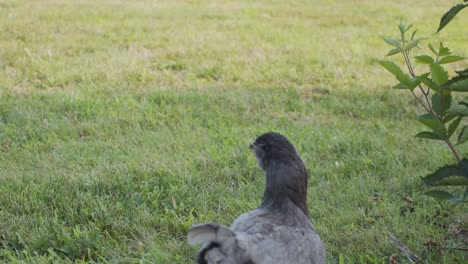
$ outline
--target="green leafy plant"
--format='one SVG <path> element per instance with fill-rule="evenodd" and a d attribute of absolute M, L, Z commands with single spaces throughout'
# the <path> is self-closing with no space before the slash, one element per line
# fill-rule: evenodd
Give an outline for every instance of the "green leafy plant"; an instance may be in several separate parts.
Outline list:
<path fill-rule="evenodd" d="M 468 6 L 468 4 L 458 4 L 454 6 L 443 15 L 439 24 L 439 28 L 438 28 L 437 32 L 441 31 L 461 10 Z M 464 0 L 464 2 L 468 2 L 468 0 Z"/>
<path fill-rule="evenodd" d="M 468 202 L 468 159 L 463 159 L 455 147 L 468 141 L 468 125 L 460 126 L 463 119 L 468 116 L 468 101 L 467 97 L 456 102 L 452 96 L 453 92 L 468 92 L 468 69 L 457 71 L 455 76 L 451 78 L 444 66 L 448 64 L 464 60 L 465 58 L 455 55 L 441 41 L 437 48 L 431 44 L 427 45 L 431 53 L 414 57 L 416 63 L 427 65 L 428 71 L 419 75 L 415 72 L 410 54 L 416 48 L 420 48 L 420 43 L 427 38 L 416 38 L 416 29 L 410 33 L 412 26 L 405 23 L 399 23 L 400 38 L 383 37 L 384 41 L 393 47 L 386 56 L 402 54 L 407 68 L 407 74 L 398 65 L 393 62 L 381 59 L 378 63 L 395 76 L 399 83 L 392 88 L 408 90 L 417 100 L 421 106 L 425 109 L 426 113 L 417 117 L 418 121 L 424 125 L 428 130 L 418 133 L 416 137 L 444 142 L 449 148 L 457 160 L 457 164 L 445 165 L 434 172 L 422 178 L 423 182 L 429 186 L 461 186 L 466 188 L 462 195 L 436 189 L 424 193 L 440 201 L 447 200 L 456 203 Z M 468 6 L 468 4 L 460 4 L 451 8 L 442 18 L 437 32 L 441 31 L 462 9 Z M 453 143 L 452 138 L 457 133 L 456 144 Z"/>

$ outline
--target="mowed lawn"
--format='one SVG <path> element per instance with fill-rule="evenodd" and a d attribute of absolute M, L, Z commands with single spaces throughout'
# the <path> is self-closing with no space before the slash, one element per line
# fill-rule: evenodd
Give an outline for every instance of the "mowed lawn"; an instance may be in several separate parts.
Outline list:
<path fill-rule="evenodd" d="M 23 263 L 192 263 L 197 250 L 186 243 L 187 229 L 194 224 L 212 221 L 228 225 L 240 214 L 257 207 L 263 194 L 264 177 L 247 145 L 262 133 L 273 130 L 284 134 L 294 143 L 305 162 L 310 175 L 308 205 L 316 228 L 327 246 L 328 263 L 388 263 L 392 258 L 404 263 L 406 259 L 386 238 L 391 233 L 428 263 L 462 263 L 468 261 L 466 252 L 468 216 L 466 204 L 438 213 L 441 206 L 421 193 L 429 189 L 421 184 L 421 177 L 441 166 L 455 161 L 449 149 L 441 143 L 416 139 L 414 135 L 425 128 L 413 119 L 421 110 L 408 92 L 390 89 L 397 81 L 376 63 L 390 48 L 379 36 L 384 35 L 398 37 L 397 25 L 402 19 L 414 24 L 421 36 L 433 36 L 443 13 L 459 1 L 426 1 L 317 0 L 303 1 L 250 0 L 227 1 L 183 0 L 139 1 L 98 0 L 68 1 L 44 0 L 37 1 L 0 0 L 0 262 Z M 468 11 L 464 10 L 442 33 L 424 42 L 418 54 L 428 53 L 427 44 L 442 40 L 458 55 L 468 57 Z M 450 72 L 468 67 L 466 60 L 449 67 Z M 468 148 L 461 146 L 458 151 L 466 158 Z M 421 65 L 415 65 L 418 74 L 428 70 Z M 391 57 L 399 64 L 403 60 Z"/>

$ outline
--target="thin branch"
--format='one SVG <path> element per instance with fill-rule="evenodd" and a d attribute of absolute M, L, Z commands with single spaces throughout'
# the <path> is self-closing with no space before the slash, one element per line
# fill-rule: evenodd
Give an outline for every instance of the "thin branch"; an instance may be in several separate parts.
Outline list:
<path fill-rule="evenodd" d="M 460 161 L 461 163 L 461 158 L 456 150 L 453 145 L 451 141 L 449 140 L 451 139 L 448 139 L 445 141 L 455 156 L 459 163 Z"/>
<path fill-rule="evenodd" d="M 418 85 L 420 89 L 424 95 L 427 103 L 427 106 L 419 99 L 413 91 L 411 91 L 412 93 L 419 102 L 426 110 L 428 112 L 434 114 L 430 103 L 427 96 L 429 93 L 429 89 L 426 94 L 421 85 Z M 406 51 L 403 51 L 402 53 L 404 57 L 406 64 L 410 73 L 412 77 L 415 77 L 416 76 L 414 70 L 410 61 L 408 55 Z"/>
<path fill-rule="evenodd" d="M 389 241 L 396 247 L 400 250 L 403 255 L 411 262 L 413 263 L 416 262 L 421 261 L 421 258 L 420 258 L 415 254 L 408 249 L 408 246 L 407 246 L 400 241 L 394 236 L 391 234 L 389 234 L 388 237 Z"/>
<path fill-rule="evenodd" d="M 415 77 L 416 75 L 414 71 L 414 69 L 409 58 L 409 56 L 407 52 L 403 52 L 403 55 L 409 71 L 412 77 Z M 430 90 L 431 89 L 427 88 L 426 92 L 420 84 L 418 86 L 421 91 L 422 92 L 431 111 L 428 111 L 432 113 L 432 114 L 436 114 L 434 113 L 433 113 L 431 105 L 429 100 L 428 97 Z"/>
<path fill-rule="evenodd" d="M 431 109 L 428 108 L 420 99 L 412 90 L 410 90 L 413 95 L 423 107 L 424 107 L 426 111 L 431 113 L 432 112 Z"/>
<path fill-rule="evenodd" d="M 408 54 L 406 51 L 404 51 L 402 52 L 406 63 L 410 73 L 413 78 L 415 75 L 414 70 L 410 62 Z"/>
<path fill-rule="evenodd" d="M 426 92 L 424 90 L 420 84 L 418 85 L 424 96 L 426 101 L 427 105 L 423 103 L 423 102 L 411 89 L 411 92 L 413 95 L 424 108 L 429 113 L 435 118 L 442 122 L 442 115 L 439 117 L 435 112 L 433 109 L 428 97 L 430 89 L 428 87 Z M 413 68 L 407 52 L 408 51 L 402 51 L 406 64 L 410 73 L 412 77 L 415 77 L 416 75 Z M 458 161 L 459 162 L 461 162 L 461 158 L 457 151 L 454 147 L 452 143 L 449 138 L 445 141 L 446 143 Z M 443 105 L 442 108 L 443 110 Z"/>
<path fill-rule="evenodd" d="M 444 116 L 445 115 L 444 110 L 445 101 L 444 98 L 446 97 L 442 96 L 441 97 L 441 109 L 440 118 L 442 119 Z"/>

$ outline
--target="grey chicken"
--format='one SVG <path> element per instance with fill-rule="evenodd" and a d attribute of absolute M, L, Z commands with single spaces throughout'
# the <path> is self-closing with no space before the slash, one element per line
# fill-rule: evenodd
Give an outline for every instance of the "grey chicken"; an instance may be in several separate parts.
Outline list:
<path fill-rule="evenodd" d="M 249 146 L 253 151 L 257 159 L 259 166 L 266 173 L 266 186 L 261 205 L 256 209 L 243 214 L 236 219 L 230 228 L 214 223 L 197 225 L 190 228 L 187 239 L 190 245 L 204 244 L 198 253 L 197 264 L 262 264 L 271 263 L 284 264 L 288 263 L 303 264 L 314 264 L 325 263 L 325 248 L 319 236 L 312 226 L 309 216 L 306 201 L 308 176 L 304 165 L 294 146 L 281 134 L 270 132 L 260 136 Z"/>

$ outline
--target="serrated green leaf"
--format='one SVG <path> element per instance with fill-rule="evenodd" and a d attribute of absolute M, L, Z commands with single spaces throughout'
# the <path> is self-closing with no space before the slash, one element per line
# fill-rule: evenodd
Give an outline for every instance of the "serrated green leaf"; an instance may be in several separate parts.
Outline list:
<path fill-rule="evenodd" d="M 432 81 L 431 79 L 427 78 L 422 78 L 422 83 L 423 83 L 429 87 L 430 88 L 434 90 L 439 90 L 439 86 Z"/>
<path fill-rule="evenodd" d="M 377 60 L 379 61 L 376 61 L 396 77 L 404 75 L 403 71 L 401 70 L 399 66 L 398 66 L 394 63 L 390 61 Z"/>
<path fill-rule="evenodd" d="M 464 105 L 458 104 L 450 107 L 447 111 L 448 114 L 461 117 L 465 117 L 468 116 L 468 107 Z"/>
<path fill-rule="evenodd" d="M 416 80 L 408 75 L 409 74 L 404 74 L 400 76 L 397 76 L 397 79 L 401 82 L 409 86 L 410 89 L 415 89 L 413 88 L 417 86 L 417 84 L 415 85 Z"/>
<path fill-rule="evenodd" d="M 462 118 L 460 117 L 459 117 L 456 119 L 449 125 L 447 133 L 449 138 L 453 135 L 459 125 Z"/>
<path fill-rule="evenodd" d="M 435 198 L 439 200 L 453 200 L 456 196 L 448 192 L 440 190 L 432 190 L 425 193 L 424 194 L 431 197 Z"/>
<path fill-rule="evenodd" d="M 405 33 L 405 26 L 406 28 L 405 24 L 401 23 L 398 25 L 399 30 L 402 35 Z"/>
<path fill-rule="evenodd" d="M 400 31 L 401 35 L 405 35 L 403 34 L 406 33 L 413 25 L 414 24 L 409 24 L 411 25 L 407 26 L 406 23 L 403 23 L 403 22 L 399 24 L 398 27 Z"/>
<path fill-rule="evenodd" d="M 405 84 L 401 83 L 400 83 L 396 85 L 391 88 L 398 89 L 409 89 L 409 86 Z"/>
<path fill-rule="evenodd" d="M 423 78 L 427 78 L 430 74 L 430 72 L 426 72 L 428 73 L 424 73 L 416 77 L 422 80 Z"/>
<path fill-rule="evenodd" d="M 405 76 L 407 79 L 404 80 L 406 85 L 407 85 L 408 89 L 412 90 L 418 86 L 422 81 L 423 78 L 426 78 L 427 75 L 423 75 L 418 77 L 413 77 Z"/>
<path fill-rule="evenodd" d="M 446 111 L 450 108 L 451 104 L 451 100 L 452 98 L 450 94 L 446 95 L 435 93 L 431 98 L 433 110 L 440 116 L 444 116 Z"/>
<path fill-rule="evenodd" d="M 456 71 L 456 73 L 460 76 L 468 76 L 468 69 L 467 69 L 460 71 Z"/>
<path fill-rule="evenodd" d="M 440 93 L 440 87 L 436 84 L 430 79 L 426 77 L 421 77 L 421 81 L 432 90 L 438 93 L 439 91 Z"/>
<path fill-rule="evenodd" d="M 447 138 L 447 133 L 446 129 L 444 125 L 441 121 L 430 114 L 429 113 L 417 117 L 417 120 L 423 124 L 430 128 L 436 133 L 443 138 Z"/>
<path fill-rule="evenodd" d="M 461 105 L 465 105 L 464 106 L 468 107 L 468 97 L 465 96 L 460 102 L 459 100 L 459 104 Z"/>
<path fill-rule="evenodd" d="M 447 115 L 443 118 L 442 122 L 445 124 L 446 124 L 455 118 L 457 117 L 449 114 L 445 114 Z"/>
<path fill-rule="evenodd" d="M 435 172 L 424 177 L 422 179 L 424 183 L 430 186 L 468 186 L 468 178 L 465 170 L 459 165 L 446 165 L 434 171 Z"/>
<path fill-rule="evenodd" d="M 393 87 L 391 88 L 398 89 L 408 89 L 412 90 L 418 86 L 421 82 L 422 80 L 416 77 L 410 78 L 412 77 L 406 76 L 405 77 L 404 82 L 405 83 L 401 82 Z"/>
<path fill-rule="evenodd" d="M 463 197 L 458 195 L 455 195 L 451 193 L 445 191 L 439 190 L 431 190 L 433 191 L 426 192 L 425 195 L 430 196 L 439 200 L 445 200 L 457 203 L 463 202 Z"/>
<path fill-rule="evenodd" d="M 438 64 L 442 64 L 451 63 L 459 61 L 466 59 L 460 56 L 452 55 L 448 55 L 450 56 L 443 57 L 438 63 Z"/>
<path fill-rule="evenodd" d="M 384 41 L 393 46 L 397 48 L 402 48 L 402 46 L 399 40 L 392 38 L 383 36 L 381 37 L 385 40 Z"/>
<path fill-rule="evenodd" d="M 409 31 L 409 29 L 411 29 L 413 25 L 414 24 L 411 24 L 405 28 L 404 32 L 407 33 L 405 32 Z"/>
<path fill-rule="evenodd" d="M 468 5 L 460 4 L 453 6 L 452 8 L 443 15 L 440 21 L 439 27 L 437 31 L 438 32 L 442 30 L 457 14 L 459 12 L 467 6 L 468 6 Z"/>
<path fill-rule="evenodd" d="M 416 57 L 416 61 L 417 63 L 426 64 L 431 64 L 435 63 L 434 59 L 428 55 L 422 55 L 420 56 L 416 56 L 415 59 Z"/>
<path fill-rule="evenodd" d="M 468 160 L 467 158 L 463 158 L 459 163 L 458 165 L 464 170 L 467 177 L 468 177 Z"/>
<path fill-rule="evenodd" d="M 468 76 L 461 75 L 451 79 L 442 86 L 441 89 L 447 89 L 451 91 L 464 92 L 468 92 Z"/>
<path fill-rule="evenodd" d="M 440 42 L 439 50 L 438 55 L 442 57 L 443 56 L 447 56 L 451 54 L 451 53 L 449 49 L 450 48 L 444 47 L 444 46 L 442 42 Z"/>
<path fill-rule="evenodd" d="M 436 55 L 438 55 L 438 53 L 432 44 L 428 44 L 429 49 Z"/>
<path fill-rule="evenodd" d="M 467 141 L 468 139 L 468 126 L 464 126 L 461 131 L 458 137 L 458 140 L 457 145 L 459 145 Z"/>
<path fill-rule="evenodd" d="M 424 131 L 415 135 L 415 137 L 417 137 L 426 139 L 439 140 L 443 140 L 441 141 L 447 140 L 434 132 Z"/>
<path fill-rule="evenodd" d="M 422 38 L 418 38 L 412 41 L 407 45 L 406 46 L 404 49 L 406 51 L 410 50 L 415 47 L 418 46 L 419 42 L 422 40 L 424 40 L 428 38 L 424 38 L 420 37 Z"/>
<path fill-rule="evenodd" d="M 410 76 L 406 74 L 402 77 L 404 78 L 396 78 L 401 82 L 393 87 L 395 89 L 408 89 L 412 90 L 418 86 L 423 80 L 423 78 L 427 78 L 428 74 L 424 74 L 420 76 L 412 77 L 411 78 Z"/>
<path fill-rule="evenodd" d="M 401 52 L 399 48 L 396 48 L 391 50 L 384 56 L 391 56 L 397 54 Z"/>
<path fill-rule="evenodd" d="M 446 70 L 441 66 L 436 64 L 431 64 L 430 68 L 431 70 L 432 77 L 432 81 L 439 86 L 443 85 L 444 84 L 448 81 L 448 74 Z"/>
<path fill-rule="evenodd" d="M 406 74 L 401 70 L 399 66 L 398 66 L 394 63 L 390 61 L 386 61 L 378 60 L 378 63 L 381 65 L 396 77 L 400 82 L 409 86 L 412 84 L 411 77 L 407 74 Z"/>
<path fill-rule="evenodd" d="M 418 29 L 414 30 L 411 36 L 411 40 L 413 40 L 417 31 L 417 30 Z"/>
<path fill-rule="evenodd" d="M 431 79 L 427 78 L 421 78 L 421 82 L 431 89 L 433 91 L 436 93 L 443 95 L 447 95 L 451 94 L 451 91 L 447 89 L 443 89 L 433 82 Z"/>

